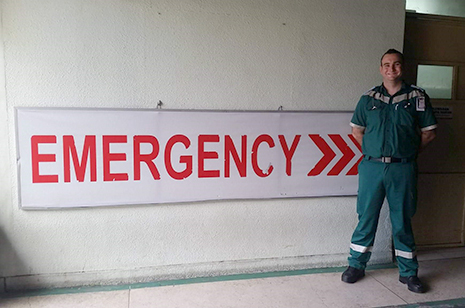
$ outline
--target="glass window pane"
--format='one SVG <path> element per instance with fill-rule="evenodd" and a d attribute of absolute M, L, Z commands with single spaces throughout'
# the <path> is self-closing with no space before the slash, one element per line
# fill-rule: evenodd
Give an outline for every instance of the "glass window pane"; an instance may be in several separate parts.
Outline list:
<path fill-rule="evenodd" d="M 440 15 L 461 17 L 465 17 L 465 1 L 461 0 L 406 0 L 406 10 L 412 11 L 418 13 Z"/>
<path fill-rule="evenodd" d="M 452 99 L 452 88 L 453 70 L 453 66 L 424 65 L 418 65 L 417 76 L 417 86 L 425 89 L 430 98 L 443 99 Z"/>

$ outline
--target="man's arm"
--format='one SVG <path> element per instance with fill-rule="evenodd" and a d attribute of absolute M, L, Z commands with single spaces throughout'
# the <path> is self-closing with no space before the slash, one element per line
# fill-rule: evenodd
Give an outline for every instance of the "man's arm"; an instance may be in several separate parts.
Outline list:
<path fill-rule="evenodd" d="M 434 129 L 432 130 L 430 130 L 421 132 L 421 140 L 420 151 L 422 151 L 436 136 L 436 130 Z"/>
<path fill-rule="evenodd" d="M 364 134 L 364 131 L 366 130 L 356 127 L 352 127 L 352 135 L 357 141 L 360 145 L 361 147 L 363 138 Z"/>

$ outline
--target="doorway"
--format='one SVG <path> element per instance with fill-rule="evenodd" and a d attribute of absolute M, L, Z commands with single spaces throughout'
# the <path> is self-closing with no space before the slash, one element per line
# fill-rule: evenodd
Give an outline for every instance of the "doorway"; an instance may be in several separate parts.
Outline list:
<path fill-rule="evenodd" d="M 431 99 L 438 121 L 437 137 L 430 146 L 421 153 L 418 160 L 419 169 L 418 190 L 418 204 L 417 213 L 413 220 L 413 227 L 418 248 L 451 247 L 465 246 L 465 18 L 451 17 L 411 13 L 407 13 L 406 18 L 404 42 L 405 70 L 405 80 L 409 82 L 425 88 Z"/>

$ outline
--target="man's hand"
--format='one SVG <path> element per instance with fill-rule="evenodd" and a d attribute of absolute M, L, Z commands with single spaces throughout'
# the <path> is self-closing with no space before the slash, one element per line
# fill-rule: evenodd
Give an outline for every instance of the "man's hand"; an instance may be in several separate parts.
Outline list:
<path fill-rule="evenodd" d="M 362 143 L 363 137 L 364 136 L 364 132 L 365 130 L 360 128 L 354 127 L 352 127 L 352 135 L 357 141 L 360 145 L 361 147 Z"/>
<path fill-rule="evenodd" d="M 421 140 L 420 151 L 422 151 L 436 136 L 436 131 L 434 128 L 433 130 L 429 130 L 427 131 L 421 132 Z"/>

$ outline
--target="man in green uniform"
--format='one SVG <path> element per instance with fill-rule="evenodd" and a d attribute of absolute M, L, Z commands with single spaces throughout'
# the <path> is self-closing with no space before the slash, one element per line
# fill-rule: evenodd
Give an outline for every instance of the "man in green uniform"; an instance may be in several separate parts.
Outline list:
<path fill-rule="evenodd" d="M 350 124 L 352 128 L 352 134 L 361 145 L 364 158 L 359 165 L 359 186 L 357 204 L 357 210 L 359 221 L 352 237 L 350 248 L 349 266 L 342 276 L 342 281 L 352 284 L 364 276 L 366 264 L 370 258 L 381 207 L 386 196 L 388 200 L 395 252 L 400 274 L 399 280 L 408 286 L 409 290 L 419 293 L 424 292 L 424 288 L 417 275 L 418 263 L 415 254 L 415 244 L 411 226 L 411 219 L 416 210 L 417 194 L 417 171 L 416 158 L 419 151 L 434 139 L 437 123 L 428 97 L 423 89 L 402 82 L 403 55 L 395 49 L 390 49 L 382 56 L 380 70 L 383 80 L 382 85 L 373 88 L 362 96 L 357 106 Z"/>

